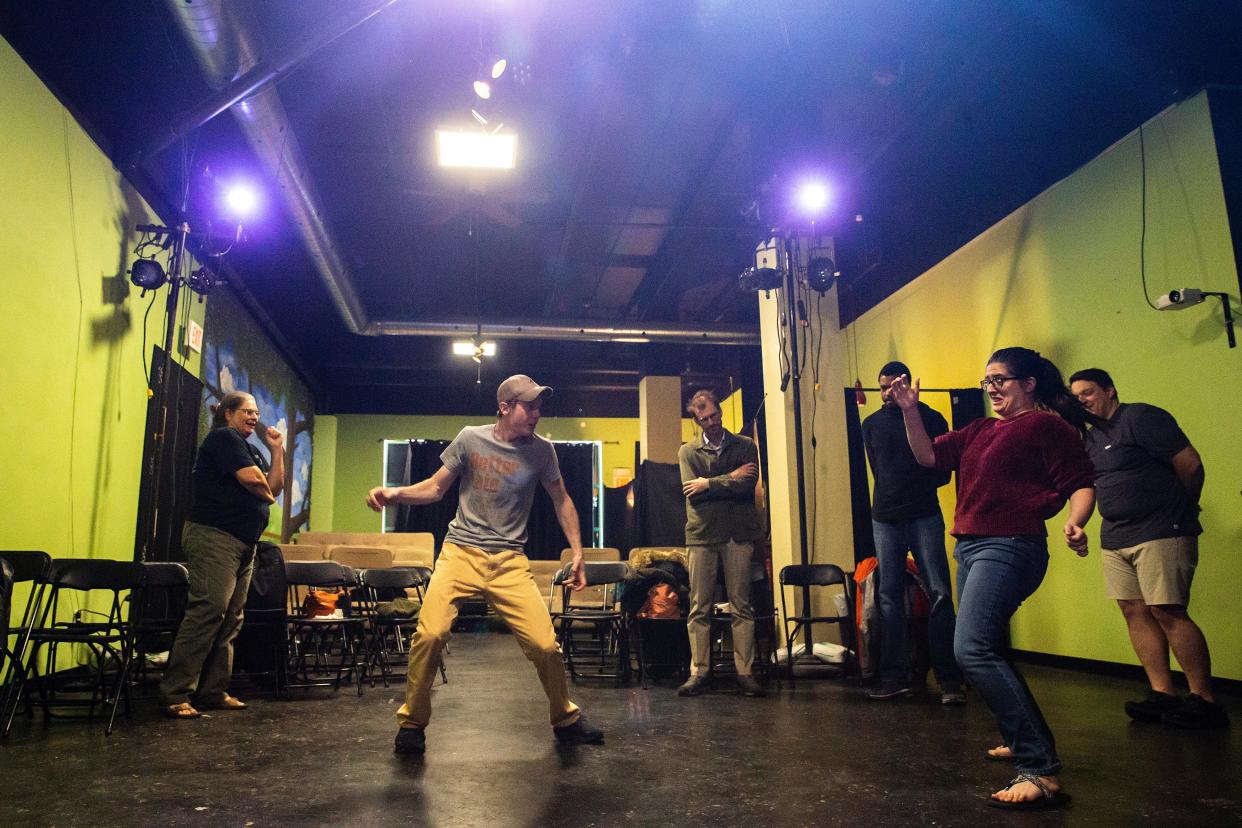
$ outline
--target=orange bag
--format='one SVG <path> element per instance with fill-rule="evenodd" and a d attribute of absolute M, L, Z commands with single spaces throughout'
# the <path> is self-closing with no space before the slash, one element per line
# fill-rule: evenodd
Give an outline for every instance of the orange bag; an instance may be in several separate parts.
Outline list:
<path fill-rule="evenodd" d="M 649 589 L 647 599 L 638 612 L 638 617 L 647 618 L 677 619 L 682 617 L 677 594 L 669 584 L 659 583 Z"/>
<path fill-rule="evenodd" d="M 338 591 L 332 591 L 312 588 L 307 591 L 302 608 L 303 615 L 316 617 L 332 615 L 337 609 L 342 594 Z"/>

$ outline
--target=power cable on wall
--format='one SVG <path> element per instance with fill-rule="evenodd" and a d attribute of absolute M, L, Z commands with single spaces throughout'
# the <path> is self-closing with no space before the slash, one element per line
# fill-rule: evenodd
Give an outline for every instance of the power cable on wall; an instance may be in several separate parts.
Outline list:
<path fill-rule="evenodd" d="M 1140 258 L 1140 277 L 1145 302 L 1152 310 L 1160 310 L 1152 301 L 1148 292 L 1145 265 L 1145 245 L 1147 230 L 1147 178 L 1144 129 L 1141 124 L 1138 129 L 1140 148 L 1141 194 L 1140 203 L 1141 207 Z"/>
<path fill-rule="evenodd" d="M 62 107 L 62 129 L 66 175 L 69 201 L 69 223 L 74 259 L 79 305 L 75 346 L 74 373 L 71 402 L 68 474 L 68 520 L 71 554 L 77 554 L 74 500 L 75 488 L 74 477 L 75 463 L 76 421 L 78 406 L 78 389 L 81 364 L 82 329 L 85 311 L 76 223 L 76 201 L 73 186 L 70 140 L 69 112 Z"/>

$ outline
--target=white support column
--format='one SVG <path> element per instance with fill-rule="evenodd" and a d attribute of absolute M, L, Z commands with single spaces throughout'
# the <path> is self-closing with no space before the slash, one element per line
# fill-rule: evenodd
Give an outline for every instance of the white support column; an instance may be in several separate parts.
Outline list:
<path fill-rule="evenodd" d="M 640 459 L 666 463 L 676 463 L 681 442 L 681 420 L 682 416 L 681 379 L 675 376 L 648 376 L 642 378 L 639 383 L 640 405 Z"/>

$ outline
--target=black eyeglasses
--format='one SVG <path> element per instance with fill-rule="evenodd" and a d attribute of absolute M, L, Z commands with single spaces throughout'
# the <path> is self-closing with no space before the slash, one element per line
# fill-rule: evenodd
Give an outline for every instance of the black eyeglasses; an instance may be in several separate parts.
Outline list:
<path fill-rule="evenodd" d="M 1007 381 L 1022 378 L 1015 376 L 994 376 L 983 378 L 979 383 L 980 389 L 987 390 L 989 387 L 998 389 Z"/>

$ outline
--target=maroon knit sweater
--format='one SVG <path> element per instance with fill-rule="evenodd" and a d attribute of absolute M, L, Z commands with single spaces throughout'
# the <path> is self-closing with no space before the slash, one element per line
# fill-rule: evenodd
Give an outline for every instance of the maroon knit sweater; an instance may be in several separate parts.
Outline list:
<path fill-rule="evenodd" d="M 1045 521 L 1058 514 L 1074 491 L 1094 484 L 1094 470 L 1077 429 L 1054 413 L 1038 410 L 1006 420 L 985 417 L 937 438 L 933 444 L 937 469 L 957 471 L 958 493 L 952 535 L 1047 536 Z"/>

